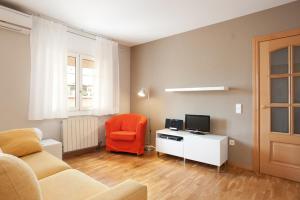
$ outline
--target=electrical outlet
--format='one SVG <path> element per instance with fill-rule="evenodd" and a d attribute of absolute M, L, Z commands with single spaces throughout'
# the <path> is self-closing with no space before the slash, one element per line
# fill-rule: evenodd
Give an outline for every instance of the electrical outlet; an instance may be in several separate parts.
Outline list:
<path fill-rule="evenodd" d="M 235 140 L 233 139 L 229 139 L 229 145 L 231 146 L 235 146 Z"/>

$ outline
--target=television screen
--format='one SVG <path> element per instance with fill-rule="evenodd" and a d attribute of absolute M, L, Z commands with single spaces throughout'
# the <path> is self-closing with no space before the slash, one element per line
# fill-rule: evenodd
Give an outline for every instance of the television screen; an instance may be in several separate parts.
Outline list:
<path fill-rule="evenodd" d="M 210 132 L 210 116 L 202 115 L 194 115 L 186 114 L 185 117 L 185 129 L 189 131 L 195 132 L 199 132 L 208 133 Z"/>

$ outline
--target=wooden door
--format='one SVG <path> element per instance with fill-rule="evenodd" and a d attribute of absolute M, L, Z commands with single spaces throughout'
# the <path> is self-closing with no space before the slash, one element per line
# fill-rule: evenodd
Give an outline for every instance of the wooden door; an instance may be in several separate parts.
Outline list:
<path fill-rule="evenodd" d="M 259 64 L 260 75 L 259 77 L 260 87 L 259 95 L 260 117 L 260 172 L 293 180 L 300 182 L 300 35 L 261 42 L 259 46 Z"/>

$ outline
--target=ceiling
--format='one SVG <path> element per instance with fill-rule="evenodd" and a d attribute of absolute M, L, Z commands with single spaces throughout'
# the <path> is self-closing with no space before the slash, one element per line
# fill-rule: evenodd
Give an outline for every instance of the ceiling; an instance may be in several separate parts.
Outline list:
<path fill-rule="evenodd" d="M 124 44 L 131 46 L 144 43 L 209 25 L 249 14 L 295 1 L 293 0 L 1 0 L 11 7 L 24 11 L 37 13 L 51 17 L 64 22 L 74 27 L 82 29 L 90 32 L 94 32 L 119 41 Z"/>

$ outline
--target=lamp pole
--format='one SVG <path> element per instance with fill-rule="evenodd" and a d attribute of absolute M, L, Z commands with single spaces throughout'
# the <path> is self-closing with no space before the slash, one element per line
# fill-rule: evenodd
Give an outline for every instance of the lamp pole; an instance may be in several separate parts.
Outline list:
<path fill-rule="evenodd" d="M 152 151 L 156 148 L 155 147 L 151 145 L 151 138 L 152 134 L 151 127 L 150 110 L 151 112 L 150 107 L 150 91 L 148 88 L 147 93 L 148 109 L 148 124 L 149 128 L 148 141 L 149 144 L 145 146 L 145 150 L 148 151 Z"/>

